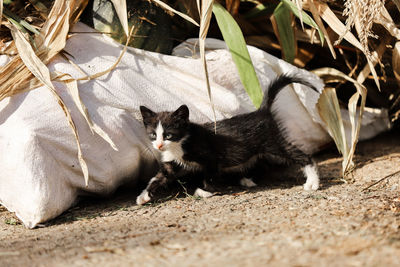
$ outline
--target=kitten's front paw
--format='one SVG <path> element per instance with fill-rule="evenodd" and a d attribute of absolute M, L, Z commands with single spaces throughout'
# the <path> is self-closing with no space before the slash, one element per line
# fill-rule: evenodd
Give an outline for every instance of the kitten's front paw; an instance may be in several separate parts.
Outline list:
<path fill-rule="evenodd" d="M 206 191 L 200 188 L 197 188 L 194 193 L 194 195 L 195 197 L 208 198 L 214 195 L 213 194 L 213 193 Z"/>
<path fill-rule="evenodd" d="M 150 201 L 151 199 L 149 195 L 149 192 L 147 190 L 143 190 L 143 192 L 137 197 L 136 201 L 137 205 L 142 205 Z"/>
<path fill-rule="evenodd" d="M 248 188 L 256 187 L 257 185 L 252 179 L 248 178 L 242 178 L 240 181 L 240 185 Z"/>

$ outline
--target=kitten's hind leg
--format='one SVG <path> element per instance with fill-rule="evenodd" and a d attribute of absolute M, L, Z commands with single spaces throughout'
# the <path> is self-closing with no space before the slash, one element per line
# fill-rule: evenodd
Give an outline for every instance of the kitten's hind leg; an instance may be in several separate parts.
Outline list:
<path fill-rule="evenodd" d="M 304 185 L 304 190 L 317 190 L 319 187 L 319 177 L 317 169 L 317 165 L 313 162 L 304 167 L 303 170 L 304 173 L 306 177 L 306 182 Z"/>
<path fill-rule="evenodd" d="M 241 186 L 249 188 L 255 187 L 258 185 L 250 178 L 243 177 L 242 179 L 241 177 L 240 184 Z"/>
<path fill-rule="evenodd" d="M 311 157 L 300 150 L 294 147 L 292 147 L 292 148 L 288 150 L 289 154 L 288 160 L 287 163 L 292 164 L 290 163 L 295 163 L 300 165 L 303 166 L 303 172 L 306 178 L 306 182 L 303 186 L 304 190 L 317 190 L 319 187 L 319 177 L 317 169 L 317 166 L 313 161 Z"/>

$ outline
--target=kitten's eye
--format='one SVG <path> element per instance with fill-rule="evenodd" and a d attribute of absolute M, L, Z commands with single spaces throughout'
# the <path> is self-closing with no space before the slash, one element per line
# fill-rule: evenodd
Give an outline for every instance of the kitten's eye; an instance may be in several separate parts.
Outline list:
<path fill-rule="evenodd" d="M 166 134 L 165 137 L 166 140 L 168 140 L 172 138 L 172 134 Z"/>
<path fill-rule="evenodd" d="M 156 138 L 156 134 L 154 133 L 150 133 L 149 136 L 151 139 L 155 139 Z"/>

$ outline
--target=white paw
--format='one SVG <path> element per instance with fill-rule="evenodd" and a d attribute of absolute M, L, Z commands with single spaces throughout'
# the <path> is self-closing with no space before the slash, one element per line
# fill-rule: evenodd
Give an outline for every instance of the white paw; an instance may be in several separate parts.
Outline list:
<path fill-rule="evenodd" d="M 194 193 L 194 195 L 195 197 L 208 198 L 214 195 L 213 194 L 213 193 L 206 191 L 200 188 L 197 188 Z"/>
<path fill-rule="evenodd" d="M 305 183 L 303 187 L 304 189 L 304 190 L 308 191 L 315 190 L 313 191 L 318 190 L 319 186 L 319 184 L 317 183 Z"/>
<path fill-rule="evenodd" d="M 306 182 L 304 185 L 304 190 L 310 191 L 311 190 L 317 190 L 319 187 L 319 178 L 316 165 L 314 164 L 308 164 L 310 165 L 306 165 L 303 170 L 306 177 Z"/>
<path fill-rule="evenodd" d="M 253 180 L 249 178 L 242 178 L 240 181 L 240 185 L 245 187 L 249 188 L 257 186 L 257 184 L 253 182 Z"/>
<path fill-rule="evenodd" d="M 147 190 L 143 190 L 143 192 L 137 197 L 136 201 L 137 205 L 142 205 L 150 201 L 151 199 Z"/>

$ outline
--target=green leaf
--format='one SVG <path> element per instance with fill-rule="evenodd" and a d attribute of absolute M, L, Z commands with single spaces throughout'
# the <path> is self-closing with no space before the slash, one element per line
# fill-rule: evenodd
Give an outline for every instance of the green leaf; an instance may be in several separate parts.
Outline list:
<path fill-rule="evenodd" d="M 24 28 L 30 31 L 35 34 L 40 34 L 38 30 L 32 26 L 30 24 L 13 13 L 6 8 L 4 6 L 3 14 L 8 20 L 21 30 L 23 28 Z"/>
<path fill-rule="evenodd" d="M 253 103 L 258 109 L 262 101 L 263 95 L 260 84 L 255 71 L 242 33 L 239 26 L 227 10 L 223 6 L 216 2 L 214 2 L 213 8 L 213 12 L 216 18 L 220 30 L 232 56 L 232 58 L 235 63 L 239 73 L 240 79 L 245 89 Z"/>
<path fill-rule="evenodd" d="M 286 7 L 291 10 L 296 17 L 301 18 L 304 23 L 318 30 L 319 36 L 321 41 L 321 45 L 323 45 L 324 41 L 324 36 L 322 31 L 317 24 L 306 12 L 302 11 L 300 16 L 298 7 L 292 2 L 289 0 L 281 0 L 281 1 L 285 6 Z"/>
<path fill-rule="evenodd" d="M 12 225 L 16 225 L 20 224 L 19 221 L 14 218 L 8 218 L 4 220 L 5 224 Z"/>
<path fill-rule="evenodd" d="M 291 24 L 291 10 L 289 9 L 281 2 L 276 8 L 273 13 L 273 19 L 275 20 L 279 36 L 278 36 L 282 49 L 283 57 L 287 62 L 292 63 L 294 62 L 296 51 L 296 45 L 295 41 L 294 30 Z"/>

